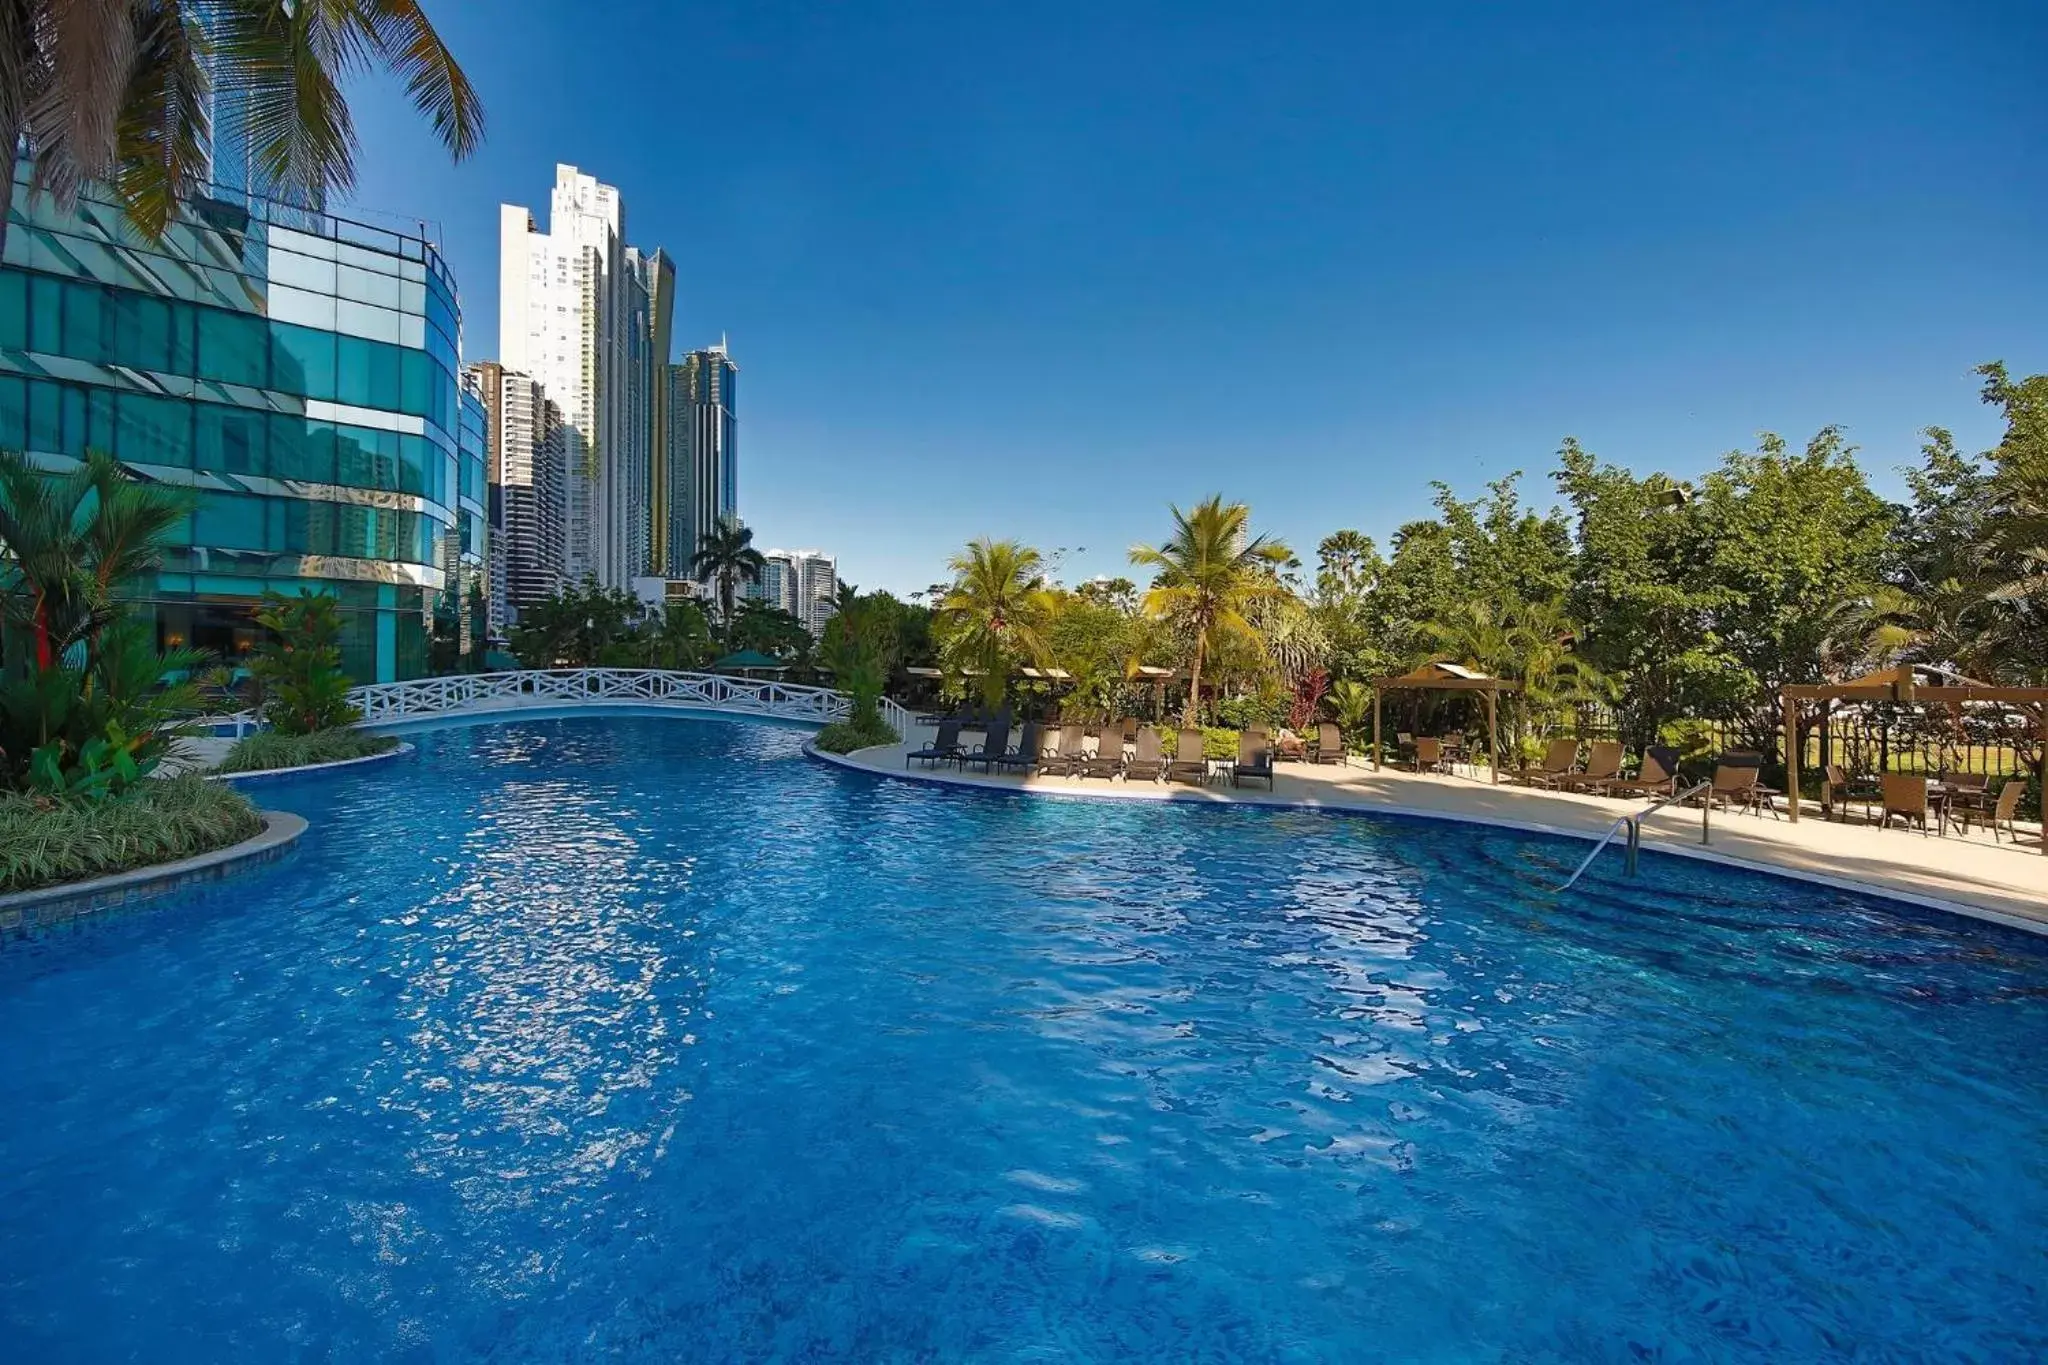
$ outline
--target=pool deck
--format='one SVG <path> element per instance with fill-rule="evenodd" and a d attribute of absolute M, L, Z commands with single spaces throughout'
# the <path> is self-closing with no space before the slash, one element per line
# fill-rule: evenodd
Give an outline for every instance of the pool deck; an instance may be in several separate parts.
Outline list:
<path fill-rule="evenodd" d="M 1862 823 L 1825 821 L 1810 802 L 1797 825 L 1779 817 L 1712 812 L 1710 844 L 1703 848 L 1698 807 L 1668 807 L 1644 821 L 1643 846 L 1736 864 L 1960 912 L 2048 934 L 2048 858 L 2041 853 L 2038 831 L 2021 826 L 2021 843 L 1994 843 L 1986 831 L 1940 837 Z M 1524 788 L 1463 775 L 1416 774 L 1385 767 L 1376 772 L 1356 756 L 1346 765 L 1280 764 L 1272 793 L 1261 787 L 1234 788 L 1222 780 L 1207 786 L 1036 776 L 985 775 L 949 767 L 905 769 L 906 745 L 866 749 L 835 761 L 884 776 L 1095 799 L 1180 800 L 1401 812 L 1583 837 L 1599 837 L 1619 816 L 1644 809 L 1646 802 Z"/>

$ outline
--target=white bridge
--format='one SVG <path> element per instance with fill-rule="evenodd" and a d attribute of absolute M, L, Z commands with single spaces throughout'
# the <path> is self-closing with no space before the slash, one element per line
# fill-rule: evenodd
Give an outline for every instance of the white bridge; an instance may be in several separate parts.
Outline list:
<path fill-rule="evenodd" d="M 654 707 L 763 716 L 823 726 L 847 718 L 853 705 L 850 696 L 832 689 L 712 674 L 662 670 L 591 668 L 465 674 L 359 686 L 350 690 L 348 700 L 362 711 L 364 724 L 370 726 L 445 715 L 511 712 L 529 708 L 588 707 L 592 709 Z M 886 697 L 878 703 L 884 721 L 906 740 L 912 727 L 909 712 Z"/>

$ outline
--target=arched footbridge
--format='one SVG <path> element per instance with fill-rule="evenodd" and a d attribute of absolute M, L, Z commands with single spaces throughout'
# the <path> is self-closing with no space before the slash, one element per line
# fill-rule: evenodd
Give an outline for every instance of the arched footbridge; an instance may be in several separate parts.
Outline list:
<path fill-rule="evenodd" d="M 587 707 L 592 709 L 657 708 L 770 717 L 822 726 L 848 717 L 852 703 L 847 695 L 833 689 L 694 672 L 644 669 L 591 668 L 534 670 L 458 675 L 358 686 L 350 691 L 349 700 L 362 711 L 364 725 L 374 726 L 441 716 L 515 713 L 521 710 Z M 899 704 L 885 698 L 879 704 L 884 719 L 902 739 L 910 736 L 911 716 Z"/>

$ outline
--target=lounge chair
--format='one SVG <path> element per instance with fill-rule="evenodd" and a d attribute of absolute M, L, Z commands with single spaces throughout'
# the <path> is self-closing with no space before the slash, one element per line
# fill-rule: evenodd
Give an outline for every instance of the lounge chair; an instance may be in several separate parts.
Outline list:
<path fill-rule="evenodd" d="M 1598 788 L 1601 794 L 1620 797 L 1674 795 L 1677 788 L 1679 758 L 1676 750 L 1667 746 L 1653 745 L 1646 748 L 1638 775 L 1634 778 L 1614 778 L 1601 783 Z"/>
<path fill-rule="evenodd" d="M 1265 736 L 1248 731 L 1239 737 L 1237 759 L 1231 771 L 1231 784 L 1237 786 L 1248 780 L 1264 780 L 1271 791 L 1274 781 L 1273 751 L 1270 742 Z"/>
<path fill-rule="evenodd" d="M 1204 734 L 1199 728 L 1183 728 L 1178 733 L 1175 757 L 1167 769 L 1167 780 L 1190 780 L 1200 783 L 1206 783 L 1210 774 L 1204 750 Z"/>
<path fill-rule="evenodd" d="M 1853 801 L 1860 802 L 1864 807 L 1866 819 L 1870 817 L 1873 794 L 1866 783 L 1859 786 L 1850 776 L 1843 765 L 1830 763 L 1824 767 L 1821 798 L 1823 817 L 1829 817 L 1839 810 L 1845 823 L 1847 818 L 1847 807 Z"/>
<path fill-rule="evenodd" d="M 983 742 L 966 751 L 960 760 L 960 766 L 964 767 L 970 764 L 978 764 L 986 771 L 991 771 L 994 763 L 1008 754 L 1009 719 L 1006 713 L 992 721 L 985 733 Z"/>
<path fill-rule="evenodd" d="M 1425 736 L 1413 740 L 1411 766 L 1413 771 L 1420 773 L 1425 771 L 1440 772 L 1444 767 L 1444 756 L 1442 742 L 1437 738 Z"/>
<path fill-rule="evenodd" d="M 1318 723 L 1316 740 L 1312 756 L 1316 763 L 1342 764 L 1348 762 L 1340 727 L 1332 722 Z"/>
<path fill-rule="evenodd" d="M 1301 761 L 1307 759 L 1307 746 L 1304 740 L 1290 729 L 1284 727 L 1279 731 L 1275 741 L 1275 749 L 1276 759 Z"/>
<path fill-rule="evenodd" d="M 1760 785 L 1760 758 L 1754 755 L 1729 753 L 1715 767 L 1710 787 L 1701 797 L 1709 804 L 1725 809 L 1739 808 L 1760 816 L 1766 808 L 1777 814 L 1773 799 L 1777 793 Z"/>
<path fill-rule="evenodd" d="M 993 760 L 993 766 L 1007 770 L 1013 768 L 1026 775 L 1038 768 L 1041 754 L 1041 741 L 1038 722 L 1034 721 L 1025 721 L 1017 748 L 1013 751 L 996 756 Z"/>
<path fill-rule="evenodd" d="M 1561 789 L 1586 789 L 1595 788 L 1620 777 L 1624 748 L 1620 741 L 1602 741 L 1593 743 L 1585 768 L 1579 772 L 1558 774 L 1552 781 L 1552 785 Z"/>
<path fill-rule="evenodd" d="M 1141 781 L 1158 782 L 1166 767 L 1158 729 L 1148 725 L 1140 728 L 1135 741 L 1135 754 L 1125 766 L 1124 774 L 1126 782 Z"/>
<path fill-rule="evenodd" d="M 1115 725 L 1105 725 L 1099 734 L 1095 752 L 1083 760 L 1077 770 L 1077 775 L 1084 778 L 1094 776 L 1113 779 L 1124 771 L 1124 743 L 1121 728 Z"/>
<path fill-rule="evenodd" d="M 2020 839 L 2015 825 L 2016 808 L 2027 784 L 2022 778 L 2014 777 L 2006 780 L 2000 789 L 1993 809 L 1990 823 L 1996 844 L 2002 829 L 2017 844 Z"/>
<path fill-rule="evenodd" d="M 961 762 L 967 756 L 959 741 L 961 723 L 953 718 L 940 723 L 934 743 L 906 754 L 906 769 L 914 759 L 923 761 L 930 767 L 941 761 Z"/>
<path fill-rule="evenodd" d="M 1054 745 L 1041 759 L 1040 768 L 1042 774 L 1055 776 L 1069 776 L 1078 774 L 1087 756 L 1084 749 L 1083 727 L 1076 722 L 1060 725 Z"/>
<path fill-rule="evenodd" d="M 1883 824 L 1888 825 L 1896 817 L 1909 825 L 1917 823 L 1924 837 L 1928 832 L 1928 791 L 1926 777 L 1897 773 L 1883 773 L 1880 778 Z"/>
<path fill-rule="evenodd" d="M 1573 773 L 1577 755 L 1578 741 L 1571 738 L 1560 738 L 1550 741 L 1541 767 L 1536 769 L 1522 768 L 1516 777 L 1525 785 L 1540 787 L 1554 787 L 1559 778 Z"/>

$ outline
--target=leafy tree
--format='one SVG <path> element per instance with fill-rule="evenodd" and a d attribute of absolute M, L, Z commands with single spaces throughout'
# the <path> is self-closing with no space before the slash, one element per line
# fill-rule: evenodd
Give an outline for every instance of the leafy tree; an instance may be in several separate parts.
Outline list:
<path fill-rule="evenodd" d="M 1197 723 L 1203 667 L 1206 657 L 1224 638 L 1261 642 L 1246 614 L 1255 602 L 1286 592 L 1272 570 L 1291 561 L 1292 553 L 1283 543 L 1248 534 L 1249 508 L 1243 504 L 1224 504 L 1220 496 L 1213 496 L 1187 512 L 1173 506 L 1174 534 L 1160 547 L 1137 545 L 1129 552 L 1132 564 L 1154 569 L 1154 581 L 1142 600 L 1143 611 L 1154 617 L 1177 619 L 1186 629 L 1193 649 L 1185 724 Z"/>
<path fill-rule="evenodd" d="M 1003 703 L 1011 670 L 1022 663 L 1049 665 L 1051 652 L 1047 637 L 1053 613 L 1053 597 L 1045 582 L 1042 558 L 1036 550 L 1012 541 L 992 541 L 986 538 L 974 541 L 948 562 L 955 577 L 941 599 L 935 622 L 945 664 L 956 675 L 978 670 L 982 700 L 993 709 Z"/>
<path fill-rule="evenodd" d="M 753 650 L 790 663 L 796 672 L 807 672 L 815 641 L 801 620 L 788 611 L 763 602 L 747 601 L 739 605 L 728 634 L 727 644 L 732 651 Z"/>
<path fill-rule="evenodd" d="M 10 184 L 19 144 L 34 161 L 37 186 L 68 199 L 83 181 L 111 186 L 137 227 L 161 237 L 179 200 L 205 172 L 212 92 L 235 92 L 244 104 L 254 166 L 287 200 L 321 204 L 353 188 L 358 141 L 344 89 L 373 70 L 396 77 L 457 160 L 467 157 L 482 140 L 481 101 L 415 0 L 57 0 L 6 0 L 5 60 L 0 62 L 0 146 Z"/>
<path fill-rule="evenodd" d="M 766 568 L 766 558 L 752 545 L 753 531 L 727 516 L 719 520 L 712 530 L 705 533 L 691 561 L 692 572 L 700 579 L 714 579 L 718 586 L 721 622 L 730 630 L 734 621 L 736 584 L 740 582 L 758 583 Z"/>
<path fill-rule="evenodd" d="M 550 597 L 523 609 L 510 639 L 514 653 L 526 668 L 587 667 L 615 664 L 629 667 L 636 662 L 634 628 L 644 608 L 632 593 L 600 587 L 592 576 L 578 586 L 563 587 Z"/>
<path fill-rule="evenodd" d="M 262 686 L 263 718 L 272 730 L 285 735 L 305 735 L 355 723 L 362 715 L 346 698 L 352 683 L 341 667 L 341 624 L 337 602 L 331 594 L 303 590 L 293 597 L 268 589 L 255 616 L 268 635 L 251 656 L 250 667 Z"/>
<path fill-rule="evenodd" d="M 715 648 L 708 620 L 701 606 L 693 600 L 669 600 L 664 603 L 660 614 L 643 623 L 637 631 L 640 665 L 651 668 L 685 671 L 701 669 L 714 657 Z"/>
<path fill-rule="evenodd" d="M 886 593 L 842 595 L 837 612 L 826 624 L 819 652 L 823 661 L 832 671 L 836 685 L 848 694 L 852 702 L 851 722 L 858 728 L 872 729 L 880 720 L 879 705 L 897 647 L 900 605 Z"/>

